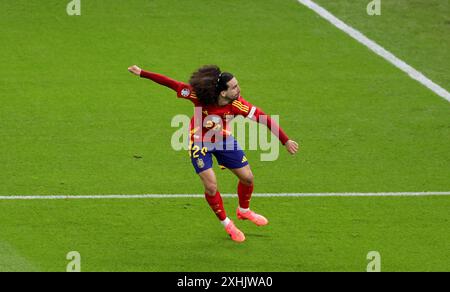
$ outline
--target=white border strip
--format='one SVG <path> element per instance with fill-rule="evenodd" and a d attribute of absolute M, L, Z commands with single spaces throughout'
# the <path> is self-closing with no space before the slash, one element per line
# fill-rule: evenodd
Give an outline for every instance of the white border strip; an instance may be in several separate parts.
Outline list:
<path fill-rule="evenodd" d="M 160 194 L 122 195 L 118 194 L 116 195 L 38 195 L 34 196 L 30 195 L 18 196 L 0 196 L 0 200 L 65 200 L 88 199 L 162 199 L 185 198 L 204 198 L 204 194 Z M 407 197 L 416 196 L 450 196 L 450 192 L 381 192 L 377 193 L 259 193 L 253 194 L 253 197 L 392 197 L 409 196 Z M 222 194 L 222 197 L 237 197 L 237 194 Z"/>
<path fill-rule="evenodd" d="M 420 72 L 415 69 L 370 39 L 357 30 L 340 20 L 328 11 L 311 0 L 298 0 L 299 3 L 305 5 L 335 26 L 346 33 L 353 38 L 401 70 L 408 74 L 411 78 L 416 80 L 431 90 L 438 95 L 450 102 L 450 93 L 429 79 Z"/>

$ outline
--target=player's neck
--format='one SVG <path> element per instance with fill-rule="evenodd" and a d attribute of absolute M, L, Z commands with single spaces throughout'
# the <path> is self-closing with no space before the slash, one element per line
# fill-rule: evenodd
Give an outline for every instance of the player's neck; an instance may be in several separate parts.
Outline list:
<path fill-rule="evenodd" d="M 230 99 L 222 96 L 218 96 L 220 97 L 217 100 L 217 105 L 220 106 L 224 106 L 233 102 L 234 101 Z"/>
<path fill-rule="evenodd" d="M 230 104 L 232 101 L 225 97 L 219 96 L 217 104 L 219 105 L 217 106 L 224 106 Z"/>

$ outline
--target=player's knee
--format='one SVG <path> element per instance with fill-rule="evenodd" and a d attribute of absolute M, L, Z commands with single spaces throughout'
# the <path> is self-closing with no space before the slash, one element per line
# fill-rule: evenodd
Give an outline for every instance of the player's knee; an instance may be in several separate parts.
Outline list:
<path fill-rule="evenodd" d="M 213 182 L 211 182 L 206 184 L 205 185 L 205 193 L 210 196 L 215 196 L 215 195 L 217 192 L 217 183 Z"/>
<path fill-rule="evenodd" d="M 240 179 L 242 183 L 248 186 L 253 185 L 254 181 L 254 177 L 252 173 L 250 171 L 249 173 L 244 176 L 244 177 Z"/>

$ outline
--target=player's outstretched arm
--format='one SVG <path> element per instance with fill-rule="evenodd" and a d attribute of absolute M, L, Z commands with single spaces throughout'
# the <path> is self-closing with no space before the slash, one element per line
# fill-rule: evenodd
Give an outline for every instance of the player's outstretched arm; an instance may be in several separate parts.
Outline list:
<path fill-rule="evenodd" d="M 135 65 L 134 65 L 130 67 L 129 66 L 128 71 L 134 74 L 143 78 L 149 79 L 159 84 L 170 88 L 176 91 L 178 91 L 180 87 L 184 85 L 183 83 L 172 79 L 163 75 L 143 70 L 139 67 Z"/>

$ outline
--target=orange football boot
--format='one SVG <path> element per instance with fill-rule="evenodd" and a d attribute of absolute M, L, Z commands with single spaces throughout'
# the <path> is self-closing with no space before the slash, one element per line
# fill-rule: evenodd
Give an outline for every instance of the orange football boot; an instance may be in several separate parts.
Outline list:
<path fill-rule="evenodd" d="M 244 233 L 237 228 L 231 220 L 226 227 L 225 229 L 226 231 L 230 236 L 232 240 L 237 242 L 241 242 L 245 241 L 245 237 Z"/>
<path fill-rule="evenodd" d="M 268 224 L 268 220 L 263 216 L 256 213 L 250 210 L 249 210 L 246 212 L 245 213 L 240 211 L 238 207 L 237 212 L 237 218 L 240 220 L 249 220 L 251 221 L 258 226 L 263 226 Z"/>

